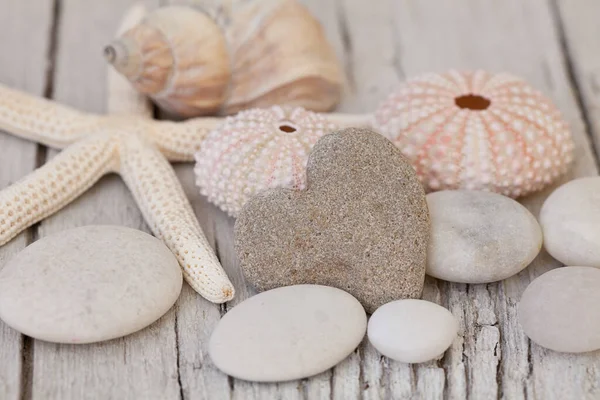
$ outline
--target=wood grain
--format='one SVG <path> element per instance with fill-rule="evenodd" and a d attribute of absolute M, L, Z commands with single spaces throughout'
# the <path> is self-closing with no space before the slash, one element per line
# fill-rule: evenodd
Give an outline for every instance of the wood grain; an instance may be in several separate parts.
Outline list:
<path fill-rule="evenodd" d="M 174 326 L 175 312 L 171 311 L 149 328 L 125 338 L 86 346 L 52 344 L 36 340 L 33 346 L 32 399 L 173 399 L 179 396 L 176 337 Z M 106 69 L 101 51 L 103 47 L 113 36 L 122 15 L 130 3 L 120 1 L 88 2 L 65 0 L 61 4 L 54 82 L 54 99 L 87 111 L 102 112 L 106 111 Z M 148 231 L 134 201 L 123 183 L 117 177 L 111 176 L 103 179 L 87 193 L 66 208 L 41 223 L 39 231 L 41 237 L 73 227 L 90 224 L 119 224 Z M 57 153 L 50 151 L 49 158 Z"/>
<path fill-rule="evenodd" d="M 256 384 L 229 378 L 214 367 L 207 354 L 208 338 L 223 313 L 255 293 L 245 283 L 233 249 L 233 220 L 205 200 L 194 185 L 193 165 L 181 164 L 175 167 L 203 228 L 238 291 L 235 300 L 221 307 L 205 301 L 186 285 L 175 309 L 149 328 L 125 338 L 89 346 L 63 346 L 34 341 L 26 353 L 21 352 L 23 337 L 0 323 L 0 399 L 48 399 L 368 399 L 595 399 L 600 397 L 600 353 L 566 355 L 545 350 L 527 340 L 516 319 L 518 300 L 532 278 L 561 265 L 544 252 L 524 272 L 502 282 L 485 285 L 452 284 L 427 278 L 423 297 L 448 307 L 460 322 L 460 336 L 442 359 L 418 365 L 398 363 L 381 356 L 366 340 L 350 357 L 331 370 L 309 379 L 278 384 Z M 599 60 L 596 45 L 600 30 L 594 19 L 600 9 L 594 0 L 528 0 L 483 1 L 465 0 L 459 4 L 432 0 L 381 0 L 377 2 L 303 0 L 320 20 L 348 75 L 346 92 L 339 111 L 370 112 L 400 82 L 419 73 L 457 68 L 482 68 L 519 74 L 555 101 L 571 125 L 576 142 L 576 161 L 572 171 L 564 180 L 598 173 L 589 137 L 599 143 L 600 119 L 596 114 L 600 100 Z M 111 38 L 129 1 L 112 0 L 96 4 L 77 0 L 61 0 L 56 60 L 51 84 L 55 99 L 92 112 L 106 111 L 105 63 L 101 56 L 102 46 Z M 21 45 L 0 34 L 0 47 L 15 55 L 0 67 L 0 81 L 41 95 L 46 85 L 45 73 L 52 9 L 33 7 L 33 1 L 9 0 L 9 13 L 0 14 L 0 26 L 23 40 Z M 109 176 L 71 205 L 39 225 L 40 237 L 71 227 L 93 223 L 112 223 L 148 230 L 132 198 L 120 180 Z M 24 175 L 35 166 L 36 146 L 0 133 L 0 157 L 5 168 L 0 169 L 0 188 Z M 35 235 L 26 233 L 0 249 L 0 266 Z M 536 215 L 552 188 L 521 201 Z M 197 3 L 210 0 L 166 0 L 161 3 Z M 37 29 L 26 29 L 21 21 L 34 23 Z M 147 0 L 150 10 L 159 0 Z M 21 366 L 24 358 L 32 369 Z"/>
<path fill-rule="evenodd" d="M 597 155 L 600 151 L 600 56 L 598 50 L 598 38 L 600 38 L 600 26 L 597 21 L 600 14 L 600 3 L 593 0 L 554 0 L 555 21 L 561 36 L 566 65 L 569 69 L 570 76 L 574 84 L 574 93 L 580 101 L 583 109 L 583 115 L 588 125 L 588 130 L 595 145 Z"/>
<path fill-rule="evenodd" d="M 34 0 L 10 1 L 3 6 L 3 10 L 0 14 L 0 81 L 14 87 L 43 96 L 46 89 L 46 71 L 49 66 L 47 56 L 50 46 L 50 29 L 53 19 L 51 2 L 40 3 Z M 0 398 L 8 400 L 18 399 L 23 393 L 23 381 L 27 379 L 22 372 L 29 367 L 23 364 L 23 348 L 27 346 L 26 353 L 28 353 L 29 341 L 0 321 Z M 0 131 L 0 188 L 10 185 L 36 168 L 37 145 L 14 137 Z M 0 269 L 11 258 L 31 241 L 34 230 L 30 229 L 22 233 L 5 246 L 0 247 Z M 36 26 L 35 30 L 30 30 L 30 25 Z"/>

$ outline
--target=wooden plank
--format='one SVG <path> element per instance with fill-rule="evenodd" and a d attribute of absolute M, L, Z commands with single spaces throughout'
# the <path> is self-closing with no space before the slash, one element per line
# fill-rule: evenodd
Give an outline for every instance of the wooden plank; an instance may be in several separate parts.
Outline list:
<path fill-rule="evenodd" d="M 175 329 L 175 309 L 148 328 L 124 338 L 96 344 L 82 346 L 51 344 L 35 340 L 31 393 L 33 399 L 116 399 L 145 398 L 178 399 L 180 395 L 177 365 L 177 339 Z M 54 99 L 87 111 L 104 112 L 106 108 L 106 67 L 102 55 L 102 47 L 112 38 L 121 17 L 131 2 L 114 1 L 88 2 L 66 0 L 61 2 L 57 58 L 54 80 Z M 41 223 L 39 231 L 42 237 L 72 227 L 90 224 L 118 224 L 148 230 L 136 205 L 125 186 L 118 177 L 112 176 L 103 179 L 91 190 L 63 210 Z M 153 1 L 148 1 L 149 6 L 154 6 Z M 57 153 L 51 151 L 50 157 Z"/>
<path fill-rule="evenodd" d="M 196 399 L 262 399 L 279 398 L 283 399 L 308 398 L 329 398 L 331 393 L 332 372 L 327 372 L 309 380 L 289 382 L 280 384 L 260 384 L 231 379 L 216 369 L 207 354 L 208 340 L 222 313 L 254 294 L 253 290 L 246 284 L 238 263 L 233 246 L 233 219 L 228 217 L 200 195 L 194 184 L 194 177 L 191 165 L 178 165 L 176 170 L 204 230 L 212 244 L 216 247 L 221 262 L 235 286 L 237 291 L 235 300 L 220 308 L 205 301 L 186 287 L 179 301 L 177 325 L 179 336 L 180 372 L 183 398 Z M 344 55 L 343 45 L 337 22 L 338 15 L 335 2 L 303 1 L 324 24 L 329 39 L 340 56 Z M 170 4 L 206 4 L 202 1 L 187 1 L 173 0 Z"/>
<path fill-rule="evenodd" d="M 460 8 L 435 2 L 378 2 L 378 7 L 348 0 L 336 12 L 341 28 L 352 92 L 342 104 L 341 110 L 361 112 L 374 109 L 379 101 L 405 77 L 428 71 L 441 71 L 451 68 L 485 68 L 497 71 L 505 70 L 524 77 L 555 100 L 572 126 L 577 145 L 577 161 L 570 175 L 564 179 L 597 173 L 589 145 L 563 62 L 559 39 L 546 1 L 536 1 L 525 3 L 515 0 L 499 3 L 471 1 L 468 5 Z M 494 398 L 502 395 L 508 398 L 594 398 L 596 390 L 598 355 L 572 356 L 546 351 L 528 342 L 516 320 L 516 306 L 522 292 L 532 278 L 559 264 L 544 253 L 524 273 L 500 283 L 485 285 L 463 285 L 427 280 L 424 297 L 449 307 L 460 321 L 462 334 L 442 360 L 413 366 L 384 359 L 367 343 L 334 370 L 303 382 L 280 385 L 260 385 L 232 380 L 233 398 L 278 398 L 285 394 L 299 397 L 301 390 L 306 395 L 344 399 L 361 398 Z M 217 229 L 216 237 L 222 259 L 238 289 L 244 278 L 238 272 L 230 234 L 225 223 Z M 522 201 L 536 214 L 550 189 Z M 251 291 L 242 291 L 234 303 L 241 301 Z M 219 218 L 231 224 L 222 214 Z"/>
<path fill-rule="evenodd" d="M 335 369 L 308 380 L 274 385 L 256 384 L 229 379 L 214 368 L 206 353 L 206 342 L 225 308 L 205 302 L 186 285 L 176 309 L 150 328 L 127 338 L 91 346 L 65 346 L 34 342 L 32 398 L 237 398 L 241 399 L 264 398 L 494 398 L 598 398 L 599 354 L 571 356 L 549 352 L 529 343 L 516 322 L 516 303 L 530 279 L 559 264 L 543 253 L 527 271 L 496 285 L 456 285 L 428 279 L 423 297 L 449 307 L 461 322 L 461 336 L 442 360 L 411 367 L 382 358 L 367 342 Z M 324 20 L 338 52 L 341 48 L 350 77 L 349 92 L 340 110 L 361 112 L 371 110 L 403 78 L 430 70 L 439 71 L 452 67 L 506 70 L 523 76 L 555 100 L 573 127 L 577 143 L 577 162 L 570 177 L 597 174 L 562 55 L 558 35 L 548 4 L 543 1 L 470 2 L 462 8 L 431 1 L 411 2 L 379 1 L 377 7 L 348 0 L 338 2 L 308 2 L 310 9 Z M 63 10 L 55 85 L 56 99 L 92 111 L 105 110 L 104 68 L 102 60 L 92 55 L 111 35 L 126 4 L 93 5 L 67 0 L 62 5 Z M 108 178 L 66 210 L 40 224 L 41 236 L 73 226 L 90 223 L 116 223 L 147 229 L 131 197 L 118 179 Z M 213 242 L 239 293 L 232 306 L 253 294 L 245 284 L 233 250 L 232 221 L 198 194 L 190 164 L 176 167 L 208 238 Z M 11 376 L 4 374 L 5 363 L 0 364 L 0 398 L 17 398 L 19 390 Z M 10 360 L 16 345 L 4 346 L 3 331 L 0 327 L 0 346 L 2 360 Z M 549 190 L 523 201 L 536 213 Z M 21 173 L 0 171 L 0 185 L 27 171 L 19 167 Z M 4 254 L 8 246 L 0 249 L 0 265 Z M 4 142 L 0 142 L 0 154 L 4 157 Z M 7 73 L 14 78 L 22 69 Z M 8 156 L 18 152 L 14 146 Z M 76 33 L 86 31 L 86 38 Z"/>
<path fill-rule="evenodd" d="M 359 349 L 333 370 L 307 380 L 276 385 L 255 384 L 231 379 L 228 392 L 223 378 L 206 357 L 205 341 L 218 318 L 215 308 L 205 305 L 190 311 L 188 302 L 180 302 L 179 321 L 185 320 L 184 312 L 203 313 L 205 323 L 200 334 L 200 350 L 194 347 L 192 336 L 199 331 L 192 328 L 180 333 L 180 343 L 187 343 L 185 352 L 180 346 L 181 361 L 193 354 L 197 366 L 182 374 L 182 382 L 190 382 L 189 398 L 282 398 L 293 397 L 346 399 L 361 398 L 491 398 L 502 396 L 509 398 L 584 398 L 597 376 L 597 356 L 568 356 L 545 351 L 529 343 L 516 321 L 516 305 L 522 292 L 531 279 L 558 264 L 544 252 L 528 270 L 501 283 L 486 285 L 462 285 L 446 283 L 428 278 L 423 297 L 449 307 L 461 323 L 461 336 L 442 360 L 412 366 L 384 359 L 365 341 Z M 342 56 L 349 78 L 349 90 L 339 110 L 357 112 L 373 110 L 384 96 L 406 77 L 429 71 L 441 71 L 451 68 L 486 68 L 497 71 L 506 70 L 524 77 L 554 99 L 572 125 L 577 144 L 577 162 L 569 178 L 597 173 L 562 58 L 558 37 L 547 4 L 541 0 L 525 4 L 514 0 L 502 4 L 473 2 L 460 8 L 431 1 L 419 2 L 379 1 L 377 8 L 367 3 L 347 0 L 336 3 L 307 1 L 309 8 L 325 23 L 326 31 Z M 192 177 L 188 166 L 179 173 L 204 222 L 215 226 L 214 238 L 222 261 L 238 290 L 237 298 L 227 306 L 232 307 L 253 293 L 246 287 L 233 250 L 232 221 L 188 190 Z M 522 200 L 535 214 L 550 190 Z M 191 382 L 202 382 L 192 388 Z M 186 365 L 195 365 L 191 359 Z"/>
<path fill-rule="evenodd" d="M 441 71 L 451 68 L 483 68 L 514 73 L 525 78 L 553 99 L 571 124 L 576 143 L 576 163 L 570 175 L 562 181 L 576 176 L 595 175 L 597 170 L 564 63 L 559 40 L 548 3 L 544 1 L 465 2 L 462 7 L 427 0 L 419 2 L 395 2 L 388 21 L 394 32 L 394 52 L 390 57 L 399 76 L 411 76 L 428 71 Z M 436 374 L 421 374 L 432 365 L 414 366 L 416 388 L 438 388 L 443 384 L 444 394 L 452 398 L 493 398 L 499 396 L 510 398 L 590 398 L 595 395 L 586 391 L 598 381 L 598 356 L 572 356 L 546 351 L 528 341 L 516 320 L 516 307 L 523 290 L 534 277 L 559 264 L 543 252 L 525 272 L 502 282 L 486 285 L 460 285 L 429 281 L 428 286 L 437 285 L 442 301 L 458 317 L 461 324 L 461 336 L 438 365 L 444 369 L 446 383 L 440 381 Z M 536 216 L 545 197 L 550 193 L 550 189 L 522 200 Z M 365 29 L 355 34 L 364 38 L 372 35 Z M 360 81 L 367 81 L 375 72 L 367 71 Z M 434 391 L 428 389 L 428 394 L 435 398 Z M 369 12 L 364 8 L 357 16 Z"/>
<path fill-rule="evenodd" d="M 38 95 L 43 95 L 46 87 L 46 70 L 49 66 L 46 58 L 50 45 L 50 31 L 53 19 L 51 2 L 40 3 L 34 0 L 10 0 L 3 3 L 3 11 L 0 15 L 1 32 L 0 37 L 1 60 L 0 75 L 0 82 Z M 8 400 L 17 399 L 22 395 L 22 380 L 27 380 L 22 375 L 23 370 L 27 376 L 28 360 L 23 364 L 23 355 L 27 357 L 28 349 L 23 353 L 24 337 L 0 321 L 0 398 Z M 33 170 L 36 166 L 37 145 L 14 137 L 4 132 L 0 132 L 0 159 L 2 163 L 0 170 L 0 189 L 9 185 Z M 11 258 L 28 244 L 33 231 L 29 230 L 19 235 L 10 242 L 0 248 L 0 269 Z M 36 30 L 31 30 L 30 26 L 35 26 Z"/>
<path fill-rule="evenodd" d="M 600 3 L 593 0 L 556 0 L 556 18 L 564 41 L 562 46 L 569 57 L 567 66 L 571 68 L 571 77 L 576 83 L 575 94 L 580 97 L 584 111 L 584 116 L 589 125 L 589 130 L 596 148 L 596 153 L 600 152 L 600 56 L 598 52 L 597 40 L 600 36 L 600 27 L 596 18 L 600 13 Z"/>

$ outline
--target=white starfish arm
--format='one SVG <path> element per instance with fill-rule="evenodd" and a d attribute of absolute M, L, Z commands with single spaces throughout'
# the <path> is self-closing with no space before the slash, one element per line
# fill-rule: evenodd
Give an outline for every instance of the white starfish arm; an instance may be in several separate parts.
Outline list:
<path fill-rule="evenodd" d="M 135 90 L 124 76 L 117 72 L 115 68 L 110 67 L 107 72 L 108 100 L 107 109 L 108 113 L 113 114 L 122 114 L 143 116 L 151 120 L 153 112 L 152 106 L 147 97 Z M 147 13 L 146 6 L 142 3 L 136 3 L 127 10 L 122 19 L 116 35 L 118 37 L 139 23 Z"/>
<path fill-rule="evenodd" d="M 120 173 L 133 194 L 141 211 L 154 234 L 166 243 L 177 258 L 182 268 L 184 277 L 191 287 L 208 300 L 215 303 L 226 302 L 234 297 L 234 289 L 202 231 L 179 182 L 170 164 L 160 151 L 136 135 L 121 137 L 121 156 Z"/>
<path fill-rule="evenodd" d="M 64 148 L 84 136 L 101 131 L 101 122 L 104 117 L 92 114 L 84 113 L 63 105 L 16 90 L 12 89 L 0 84 L 0 129 L 21 137 L 56 148 Z"/>
<path fill-rule="evenodd" d="M 14 184 L 0 191 L 0 246 L 6 243 L 23 230 L 59 210 L 84 192 L 106 173 L 114 171 L 117 165 L 116 141 L 105 135 L 99 134 L 82 140 L 67 148 L 43 166 Z"/>
<path fill-rule="evenodd" d="M 179 122 L 165 121 L 152 121 L 152 128 L 150 132 L 151 139 L 158 147 L 161 151 L 170 161 L 181 162 L 187 162 L 194 161 L 194 154 L 199 150 L 203 140 L 210 131 L 216 128 L 225 120 L 222 118 L 202 117 Z"/>

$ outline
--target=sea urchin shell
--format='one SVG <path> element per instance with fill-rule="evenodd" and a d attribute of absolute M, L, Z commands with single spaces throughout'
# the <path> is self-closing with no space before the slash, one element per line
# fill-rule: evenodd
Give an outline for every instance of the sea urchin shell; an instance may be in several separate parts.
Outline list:
<path fill-rule="evenodd" d="M 494 191 L 514 198 L 539 190 L 553 181 L 567 170 L 573 158 L 573 143 L 570 131 L 557 110 L 547 98 L 520 79 L 507 74 L 491 74 L 483 71 L 469 72 L 451 71 L 443 74 L 427 74 L 410 80 L 386 99 L 374 114 L 374 127 L 396 144 L 411 161 L 427 191 L 461 188 Z"/>
<path fill-rule="evenodd" d="M 234 117 L 228 117 L 222 125 L 208 134 L 196 156 L 196 183 L 209 200 L 234 217 L 247 200 L 256 193 L 266 188 L 281 187 L 304 189 L 306 181 L 305 172 L 309 152 L 320 137 L 336 128 L 335 124 L 328 122 L 324 116 L 301 108 L 287 108 L 275 106 L 265 109 L 252 109 L 240 112 Z"/>

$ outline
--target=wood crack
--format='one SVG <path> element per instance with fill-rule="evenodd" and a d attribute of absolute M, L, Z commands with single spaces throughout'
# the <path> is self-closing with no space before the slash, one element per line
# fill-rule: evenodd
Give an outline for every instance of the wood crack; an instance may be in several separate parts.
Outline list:
<path fill-rule="evenodd" d="M 394 71 L 398 80 L 401 81 L 405 79 L 406 75 L 402 66 L 402 53 L 400 37 L 401 35 L 398 29 L 394 20 L 392 19 L 390 22 L 391 29 L 393 34 L 394 42 L 392 58 L 392 63 Z"/>
<path fill-rule="evenodd" d="M 52 6 L 52 13 L 50 25 L 50 35 L 49 44 L 46 57 L 45 82 L 43 92 L 43 96 L 47 98 L 52 98 L 54 94 L 54 78 L 56 57 L 58 42 L 58 29 L 60 21 L 61 11 L 61 0 L 54 0 Z M 33 382 L 35 349 L 34 344 L 34 339 L 22 334 L 21 347 L 20 395 L 21 400 L 30 400 L 33 396 Z M 35 168 L 38 168 L 46 162 L 48 149 L 44 146 L 36 145 Z M 39 237 L 39 222 L 27 230 L 27 245 L 36 241 Z"/>
<path fill-rule="evenodd" d="M 549 7 L 550 13 L 554 21 L 554 25 L 556 28 L 559 44 L 568 82 L 573 92 L 576 104 L 583 122 L 585 134 L 592 143 L 591 149 L 595 157 L 593 157 L 596 168 L 600 170 L 599 153 L 600 145 L 593 134 L 591 120 L 588 114 L 585 101 L 577 75 L 575 71 L 575 66 L 573 61 L 572 52 L 567 40 L 564 24 L 561 17 L 557 0 L 549 0 Z"/>
<path fill-rule="evenodd" d="M 176 363 L 177 371 L 177 381 L 179 388 L 179 396 L 181 400 L 185 400 L 185 396 L 183 387 L 182 382 L 181 364 L 180 349 L 180 344 L 178 326 L 178 313 L 175 309 L 174 318 L 174 324 L 175 346 Z"/>
<path fill-rule="evenodd" d="M 355 76 L 353 66 L 353 45 L 350 33 L 348 27 L 348 22 L 345 10 L 341 0 L 337 0 L 336 3 L 336 15 L 339 28 L 339 32 L 342 42 L 345 57 L 344 58 L 344 71 L 351 92 L 356 92 L 356 87 Z"/>

